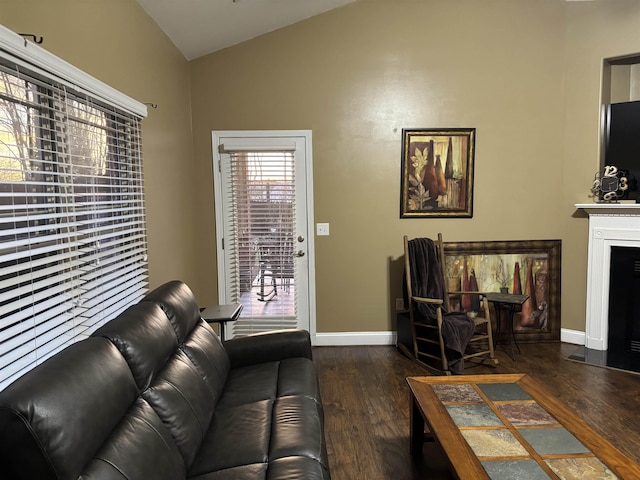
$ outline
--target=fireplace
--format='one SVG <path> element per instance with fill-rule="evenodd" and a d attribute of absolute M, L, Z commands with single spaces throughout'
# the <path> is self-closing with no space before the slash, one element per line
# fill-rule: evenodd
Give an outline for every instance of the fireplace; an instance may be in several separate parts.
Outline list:
<path fill-rule="evenodd" d="M 608 328 L 608 338 L 607 359 L 620 368 L 635 370 L 640 366 L 640 248 L 632 247 L 611 246 L 611 255 Z"/>
<path fill-rule="evenodd" d="M 634 303 L 622 302 L 615 295 L 622 285 L 618 273 L 612 277 L 610 273 L 613 258 L 614 267 L 625 264 L 625 255 L 632 259 L 640 258 L 640 208 L 640 204 L 578 204 L 577 208 L 584 209 L 589 215 L 589 241 L 587 287 L 586 330 L 585 345 L 588 350 L 608 351 L 610 332 L 613 341 L 619 341 L 622 331 L 628 330 L 628 326 L 621 327 L 609 324 L 610 304 L 616 317 L 623 315 L 628 321 L 628 315 L 639 317 L 638 300 Z M 631 271 L 623 274 L 639 283 L 638 273 Z M 636 309 L 631 312 L 620 314 L 621 302 L 627 308 Z M 640 342 L 640 333 L 635 325 L 635 340 Z M 610 287 L 614 290 L 614 302 L 611 302 Z M 635 346 L 640 354 L 640 343 L 636 343 Z M 610 356 L 614 352 L 608 352 Z"/>

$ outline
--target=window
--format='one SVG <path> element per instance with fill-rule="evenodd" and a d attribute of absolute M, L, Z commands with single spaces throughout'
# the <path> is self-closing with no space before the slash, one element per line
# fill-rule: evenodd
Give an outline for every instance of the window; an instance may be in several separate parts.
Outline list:
<path fill-rule="evenodd" d="M 0 390 L 25 372 L 68 345 L 87 336 L 145 294 L 147 289 L 147 261 L 140 130 L 141 113 L 122 108 L 107 95 L 94 94 L 91 89 L 23 60 L 20 50 L 0 55 Z M 44 55 L 49 54 L 30 44 L 29 49 Z M 66 65 L 77 78 L 85 75 Z"/>
<path fill-rule="evenodd" d="M 242 152 L 230 152 L 229 161 L 224 163 L 228 174 L 225 191 L 229 200 L 227 214 L 232 226 L 228 231 L 227 249 L 229 257 L 236 264 L 232 270 L 239 274 L 230 279 L 229 286 L 233 302 L 241 302 L 244 306 L 242 317 L 230 326 L 233 337 L 277 329 L 298 327 L 295 312 L 295 282 L 294 241 L 296 204 L 294 167 L 295 160 L 293 151 Z"/>

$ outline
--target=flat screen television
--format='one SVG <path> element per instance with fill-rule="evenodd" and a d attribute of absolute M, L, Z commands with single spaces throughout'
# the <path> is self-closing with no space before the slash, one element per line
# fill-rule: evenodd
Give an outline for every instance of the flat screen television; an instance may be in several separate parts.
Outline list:
<path fill-rule="evenodd" d="M 640 202 L 640 193 L 638 189 L 638 181 L 640 181 L 640 101 L 632 101 L 628 102 L 614 103 L 608 105 L 606 122 L 605 143 L 605 165 L 612 165 L 627 172 L 630 184 L 628 192 L 623 198 L 631 199 Z"/>

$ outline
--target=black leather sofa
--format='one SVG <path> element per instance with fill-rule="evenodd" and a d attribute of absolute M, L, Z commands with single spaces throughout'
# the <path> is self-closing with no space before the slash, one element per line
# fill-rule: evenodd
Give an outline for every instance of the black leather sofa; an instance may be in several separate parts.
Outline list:
<path fill-rule="evenodd" d="M 31 371 L 0 392 L 0 479 L 59 480 L 167 480 L 330 479 L 323 428 L 323 410 L 308 332 L 301 330 L 280 331 L 234 339 L 222 344 L 208 324 L 202 320 L 194 295 L 183 282 L 173 281 L 153 290 L 143 300 L 97 330 L 91 337 L 71 345 Z"/>

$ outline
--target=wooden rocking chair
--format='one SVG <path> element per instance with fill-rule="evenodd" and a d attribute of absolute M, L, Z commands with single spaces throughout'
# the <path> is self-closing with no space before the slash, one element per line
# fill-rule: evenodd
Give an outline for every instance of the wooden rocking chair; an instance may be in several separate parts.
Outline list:
<path fill-rule="evenodd" d="M 499 362 L 494 357 L 494 349 L 488 301 L 480 292 L 464 291 L 449 292 L 444 272 L 445 264 L 443 237 L 439 233 L 437 241 L 433 241 L 435 248 L 435 257 L 429 263 L 430 272 L 412 272 L 412 265 L 416 265 L 415 260 L 410 257 L 415 249 L 415 243 L 411 249 L 409 243 L 421 240 L 432 241 L 427 239 L 417 239 L 409 241 L 404 235 L 405 273 L 412 348 L 399 342 L 399 349 L 408 356 L 424 366 L 439 373 L 452 374 L 451 365 L 458 361 L 488 362 L 495 365 Z M 443 328 L 443 324 L 452 315 L 464 322 L 470 322 L 460 313 L 452 314 L 450 308 L 450 298 L 454 296 L 460 298 L 464 295 L 472 295 L 479 299 L 479 310 L 467 316 L 473 321 L 473 327 L 467 323 L 467 331 L 472 328 L 473 333 L 460 358 L 456 358 L 452 364 L 452 350 L 446 346 L 446 330 L 452 327 Z M 442 298 L 430 298 L 423 296 L 416 296 L 412 287 L 419 278 L 424 281 L 441 282 Z M 418 305 L 428 305 L 427 310 L 436 314 L 430 319 L 424 317 L 425 308 Z"/>

